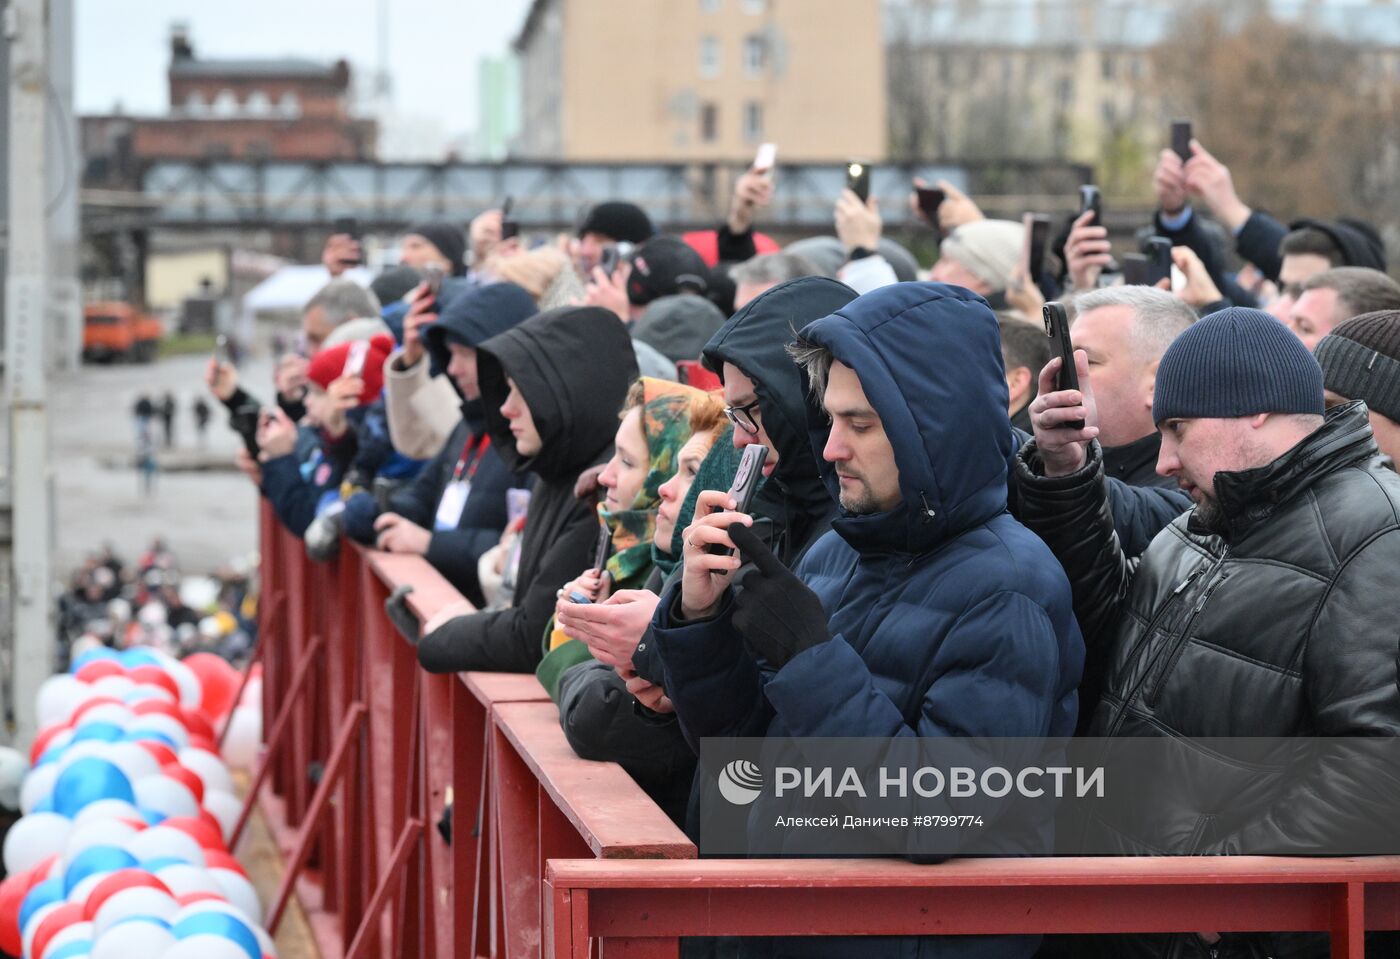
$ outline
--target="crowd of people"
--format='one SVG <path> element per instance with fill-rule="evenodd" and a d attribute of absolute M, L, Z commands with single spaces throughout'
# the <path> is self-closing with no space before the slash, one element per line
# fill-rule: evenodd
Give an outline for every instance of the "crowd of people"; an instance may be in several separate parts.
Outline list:
<path fill-rule="evenodd" d="M 1072 218 L 1037 271 L 1024 223 L 992 219 L 948 182 L 935 209 L 910 201 L 943 238 L 928 270 L 884 234 L 877 200 L 847 188 L 834 202 L 834 233 L 781 246 L 755 229 L 776 190 L 770 169 L 739 176 L 727 218 L 713 230 L 663 236 L 633 203 L 598 203 L 568 237 L 527 238 L 497 209 L 459 226 L 424 222 L 401 237 L 402 263 L 364 289 L 339 275 L 361 259 L 357 237 L 336 233 L 324 246 L 329 282 L 305 307 L 299 348 L 277 362 L 274 402 L 254 400 L 231 365 L 211 360 L 206 383 L 245 442 L 238 463 L 314 559 L 332 556 L 345 536 L 380 549 L 424 556 L 464 597 L 422 628 L 417 655 L 426 670 L 535 672 L 558 705 L 563 732 L 580 757 L 618 761 L 677 822 L 694 832 L 698 742 L 705 737 L 1398 736 L 1400 729 L 1393 599 L 1400 586 L 1400 295 L 1375 228 L 1355 219 L 1279 221 L 1238 197 L 1228 167 L 1193 139 L 1187 155 L 1163 150 L 1153 177 L 1159 209 L 1137 239 L 1170 245 L 1170 276 L 1130 285 L 1093 207 Z M 1127 820 L 1090 823 L 1125 854 L 1314 852 L 1366 812 L 1346 791 L 1346 769 L 1318 768 L 1292 783 L 1222 764 L 1213 772 L 1241 798 L 1231 809 L 1189 808 L 1174 794 Z M 1325 955 L 1317 936 L 1201 934 L 1096 939 L 1083 954 L 1166 956 Z M 750 955 L 1032 955 L 1034 937 L 739 944 Z M 1078 385 L 1065 388 L 1040 316 L 1047 300 L 1069 308 Z M 730 489 L 742 455 L 762 445 L 762 481 L 742 512 Z"/>
<path fill-rule="evenodd" d="M 246 560 L 237 558 L 211 576 L 188 576 L 181 573 L 176 558 L 163 541 L 157 538 L 131 564 L 121 558 L 110 544 L 90 554 L 73 574 L 59 602 L 58 669 L 65 669 L 68 664 L 101 647 L 123 650 L 149 646 L 178 659 L 199 652 L 216 654 L 234 664 L 246 663 L 257 635 L 257 574 Z"/>

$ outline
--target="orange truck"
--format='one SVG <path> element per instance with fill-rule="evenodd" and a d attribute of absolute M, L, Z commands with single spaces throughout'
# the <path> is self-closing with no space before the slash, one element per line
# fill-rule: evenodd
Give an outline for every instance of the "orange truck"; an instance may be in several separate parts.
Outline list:
<path fill-rule="evenodd" d="M 150 362 L 155 359 L 164 330 L 161 321 L 121 302 L 98 302 L 85 305 L 84 319 L 83 356 L 85 360 L 110 361 Z"/>

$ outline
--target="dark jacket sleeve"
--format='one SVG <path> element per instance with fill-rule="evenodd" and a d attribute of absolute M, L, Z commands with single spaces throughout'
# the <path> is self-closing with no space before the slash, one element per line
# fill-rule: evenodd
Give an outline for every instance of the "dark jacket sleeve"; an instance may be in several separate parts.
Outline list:
<path fill-rule="evenodd" d="M 1159 532 L 1179 516 L 1192 508 L 1193 502 L 1184 491 L 1152 487 L 1132 486 L 1110 477 L 1106 483 L 1109 505 L 1115 529 L 1124 555 L 1130 557 L 1140 556 Z"/>
<path fill-rule="evenodd" d="M 432 530 L 445 479 L 449 476 L 456 457 L 460 451 L 460 445 L 450 438 L 435 457 L 426 463 L 413 480 L 393 492 L 388 499 L 389 510 L 426 529 Z"/>
<path fill-rule="evenodd" d="M 1254 308 L 1258 305 L 1256 299 L 1227 274 L 1223 245 L 1203 225 L 1194 211 L 1182 227 L 1173 231 L 1164 228 L 1160 210 L 1155 218 L 1155 228 L 1161 236 L 1168 238 L 1174 246 L 1185 246 L 1191 249 L 1202 262 L 1215 285 L 1229 303 L 1225 304 Z"/>
<path fill-rule="evenodd" d="M 306 415 L 306 408 L 304 404 L 301 400 L 288 398 L 279 394 L 277 398 L 278 405 L 282 410 L 292 421 L 297 422 L 301 421 Z"/>
<path fill-rule="evenodd" d="M 236 387 L 235 391 L 228 399 L 220 401 L 231 414 L 248 405 L 261 406 L 260 402 L 240 386 Z"/>
<path fill-rule="evenodd" d="M 1065 477 L 1045 477 L 1034 440 L 1019 452 L 1015 465 L 1020 507 L 1019 520 L 1039 536 L 1059 559 L 1071 583 L 1076 617 L 1085 641 L 1088 660 L 1097 659 L 1110 643 L 1136 571 L 1137 560 L 1128 558 L 1120 542 L 1109 505 L 1108 485 L 1104 478 L 1100 446 L 1091 442 L 1088 461 L 1082 469 Z"/>
<path fill-rule="evenodd" d="M 1216 839 L 1204 852 L 1218 854 L 1301 854 L 1386 851 L 1373 846 L 1379 836 L 1388 834 L 1400 812 L 1400 758 L 1395 745 L 1400 734 L 1400 698 L 1396 692 L 1397 653 L 1400 643 L 1392 605 L 1377 598 L 1386 595 L 1400 562 L 1400 530 L 1390 529 L 1346 558 L 1312 621 L 1300 671 L 1313 725 L 1295 776 L 1265 810 L 1235 832 Z"/>
<path fill-rule="evenodd" d="M 319 500 L 319 489 L 309 485 L 301 477 L 298 459 L 293 453 L 262 463 L 262 492 L 271 504 L 277 517 L 287 530 L 297 537 L 303 537 L 307 528 L 315 518 L 317 504 Z"/>
<path fill-rule="evenodd" d="M 722 263 L 746 261 L 756 255 L 757 251 L 752 228 L 741 234 L 733 234 L 726 223 L 722 223 L 717 230 L 717 245 L 718 261 Z"/>
<path fill-rule="evenodd" d="M 571 667 L 564 672 L 559 683 L 559 709 L 561 724 L 567 740 L 578 756 L 585 759 L 618 762 L 637 780 L 658 781 L 683 772 L 694 764 L 694 755 L 682 739 L 673 716 L 667 722 L 643 719 L 634 708 L 635 700 L 613 668 L 591 659 Z"/>
<path fill-rule="evenodd" d="M 502 610 L 477 612 L 453 619 L 421 639 L 418 648 L 419 661 L 429 672 L 444 673 L 471 670 L 510 672 L 533 672 L 542 658 L 545 628 L 554 612 L 557 589 L 590 565 L 598 527 L 595 520 L 586 514 L 581 514 L 557 535 L 542 557 L 537 574 L 524 589 L 517 589 L 514 606 Z"/>
<path fill-rule="evenodd" d="M 1285 226 L 1265 213 L 1254 210 L 1236 237 L 1236 249 L 1240 256 L 1255 265 L 1270 281 L 1279 282 L 1282 260 L 1278 249 L 1288 231 Z"/>

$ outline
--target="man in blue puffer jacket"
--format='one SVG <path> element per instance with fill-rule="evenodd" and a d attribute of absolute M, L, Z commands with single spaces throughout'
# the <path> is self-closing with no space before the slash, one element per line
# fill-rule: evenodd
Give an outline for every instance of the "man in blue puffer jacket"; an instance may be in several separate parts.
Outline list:
<path fill-rule="evenodd" d="M 705 493 L 684 539 L 684 574 L 661 600 L 654 624 L 668 692 L 691 745 L 706 737 L 1063 737 L 1073 733 L 1084 650 L 1065 575 L 1046 545 L 1007 513 L 1007 458 L 1012 442 L 996 319 L 982 298 L 951 285 L 905 283 L 876 290 L 804 328 L 795 350 L 830 419 L 812 423 L 813 447 L 822 461 L 824 479 L 841 504 L 840 516 L 791 573 L 764 554 L 743 513 L 708 511 L 728 504 L 727 493 Z M 1036 950 L 1037 937 L 928 937 L 920 939 L 747 939 L 745 956 L 851 956 L 1024 957 Z M 710 543 L 739 548 L 743 559 L 706 552 Z"/>

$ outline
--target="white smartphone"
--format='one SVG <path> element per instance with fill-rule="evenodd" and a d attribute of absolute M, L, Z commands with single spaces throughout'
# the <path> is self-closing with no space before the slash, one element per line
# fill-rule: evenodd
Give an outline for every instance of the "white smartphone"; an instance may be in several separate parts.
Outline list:
<path fill-rule="evenodd" d="M 758 149 L 752 167 L 754 171 L 766 176 L 772 176 L 776 162 L 776 145 L 772 143 L 762 143 Z"/>

